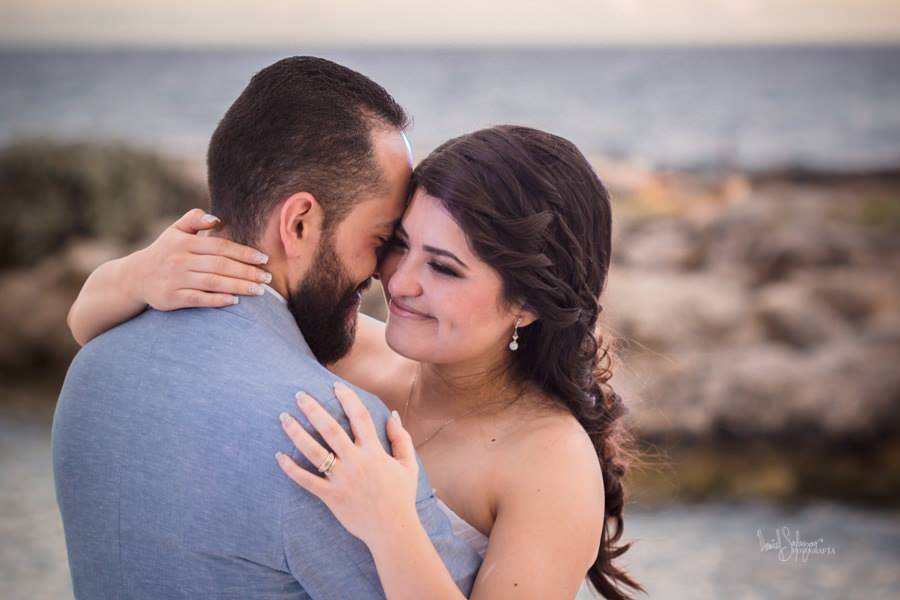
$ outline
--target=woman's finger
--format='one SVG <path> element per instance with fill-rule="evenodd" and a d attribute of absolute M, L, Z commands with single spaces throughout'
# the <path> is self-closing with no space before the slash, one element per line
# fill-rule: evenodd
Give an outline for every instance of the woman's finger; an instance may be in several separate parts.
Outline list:
<path fill-rule="evenodd" d="M 334 385 L 335 394 L 348 418 L 357 445 L 365 445 L 378 442 L 377 435 L 373 421 L 369 412 L 356 393 L 344 383 L 337 381 Z"/>
<path fill-rule="evenodd" d="M 392 453 L 394 457 L 402 464 L 407 467 L 417 467 L 417 464 L 414 445 L 410 434 L 403 426 L 398 412 L 395 409 L 388 420 L 386 431 L 388 438 L 391 443 Z"/>
<path fill-rule="evenodd" d="M 215 255 L 224 256 L 247 264 L 256 265 L 260 265 L 268 263 L 269 257 L 263 253 L 251 247 L 247 246 L 219 237 L 203 237 L 197 236 L 191 240 L 189 247 L 190 251 L 196 254 Z"/>
<path fill-rule="evenodd" d="M 298 406 L 313 426 L 337 455 L 342 458 L 347 458 L 356 448 L 346 431 L 340 425 L 313 397 L 303 392 L 297 392 L 296 397 Z"/>
<path fill-rule="evenodd" d="M 329 451 L 322 446 L 305 428 L 301 426 L 294 417 L 285 412 L 280 415 L 282 426 L 285 432 L 291 440 L 296 449 L 304 455 L 316 469 L 322 464 L 323 465 L 328 457 Z"/>
<path fill-rule="evenodd" d="M 276 458 L 279 466 L 286 475 L 298 485 L 321 499 L 326 495 L 328 482 L 325 478 L 313 474 L 297 465 L 290 457 L 283 453 L 277 451 Z"/>
<path fill-rule="evenodd" d="M 221 219 L 198 208 L 194 208 L 187 212 L 171 226 L 186 233 L 195 234 L 201 231 L 216 228 L 221 224 Z"/>
<path fill-rule="evenodd" d="M 223 256 L 191 254 L 186 264 L 186 268 L 191 271 L 203 273 L 211 273 L 228 277 L 245 280 L 251 282 L 270 283 L 272 279 L 272 274 L 260 268 Z"/>
<path fill-rule="evenodd" d="M 173 310 L 180 308 L 220 308 L 233 305 L 239 303 L 239 298 L 233 294 L 211 293 L 190 289 L 184 289 L 175 291 L 173 304 L 166 309 Z"/>
<path fill-rule="evenodd" d="M 188 272 L 184 277 L 183 289 L 192 289 L 206 292 L 223 293 L 235 295 L 262 295 L 265 291 L 262 283 L 255 283 L 211 273 L 204 273 Z"/>

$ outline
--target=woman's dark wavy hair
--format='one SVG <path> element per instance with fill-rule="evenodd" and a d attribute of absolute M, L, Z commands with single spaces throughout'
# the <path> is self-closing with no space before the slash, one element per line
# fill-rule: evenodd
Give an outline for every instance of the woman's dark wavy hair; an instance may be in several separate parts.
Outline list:
<path fill-rule="evenodd" d="M 465 233 L 475 253 L 500 275 L 506 302 L 523 302 L 540 317 L 533 324 L 519 331 L 519 350 L 511 354 L 513 370 L 521 380 L 532 382 L 576 417 L 593 441 L 602 467 L 605 491 L 604 526 L 597 558 L 587 575 L 595 588 L 605 598 L 618 600 L 632 598 L 622 585 L 644 592 L 643 587 L 612 561 L 627 551 L 631 544 L 617 545 L 623 530 L 624 491 L 622 481 L 626 471 L 625 446 L 630 437 L 618 421 L 627 411 L 622 399 L 610 386 L 612 355 L 595 331 L 602 307 L 598 301 L 605 284 L 611 256 L 611 209 L 609 193 L 582 153 L 569 140 L 527 127 L 505 125 L 485 129 L 449 140 L 431 153 L 416 169 L 412 183 L 438 199 Z"/>

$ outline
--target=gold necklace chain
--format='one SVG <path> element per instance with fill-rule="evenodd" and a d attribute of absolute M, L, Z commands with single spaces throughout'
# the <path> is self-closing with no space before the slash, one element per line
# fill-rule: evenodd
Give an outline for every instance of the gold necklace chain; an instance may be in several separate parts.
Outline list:
<path fill-rule="evenodd" d="M 418 449 L 435 437 L 445 428 L 453 422 L 478 411 L 484 409 L 484 406 L 477 405 L 462 414 L 450 419 L 443 423 L 434 431 L 422 441 L 416 445 L 414 442 L 414 448 Z M 410 402 L 414 393 L 415 387 L 418 380 L 418 369 L 413 378 L 405 405 L 402 417 L 402 421 L 406 424 Z M 500 392 L 505 392 L 509 387 L 508 383 Z"/>

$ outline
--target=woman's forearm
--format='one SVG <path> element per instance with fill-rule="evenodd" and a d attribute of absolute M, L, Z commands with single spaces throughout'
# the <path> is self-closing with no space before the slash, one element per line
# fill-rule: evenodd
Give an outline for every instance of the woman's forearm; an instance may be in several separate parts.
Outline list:
<path fill-rule="evenodd" d="M 385 535 L 380 536 L 380 541 L 369 545 L 386 597 L 390 600 L 417 600 L 423 598 L 446 600 L 465 600 L 465 596 L 460 591 L 418 519 L 417 514 L 413 511 L 410 515 L 392 520 Z"/>
<path fill-rule="evenodd" d="M 125 257 L 106 262 L 93 271 L 84 284 L 67 317 L 67 323 L 76 341 L 82 346 L 95 337 L 116 325 L 129 319 L 143 311 L 147 306 L 133 290 L 133 265 L 138 253 L 134 253 Z"/>

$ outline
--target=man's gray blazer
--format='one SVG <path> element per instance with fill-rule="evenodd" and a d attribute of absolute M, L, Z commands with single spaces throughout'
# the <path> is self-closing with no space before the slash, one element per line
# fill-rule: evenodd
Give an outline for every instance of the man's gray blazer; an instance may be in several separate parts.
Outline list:
<path fill-rule="evenodd" d="M 368 547 L 342 527 L 322 502 L 296 485 L 280 471 L 273 455 L 280 449 L 305 467 L 312 466 L 295 451 L 280 427 L 279 414 L 286 410 L 310 428 L 295 406 L 294 394 L 302 389 L 317 398 L 346 427 L 347 423 L 331 388 L 337 377 L 316 361 L 283 300 L 269 291 L 261 297 L 242 297 L 238 305 L 222 309 L 149 310 L 98 337 L 83 347 L 69 368 L 54 417 L 52 437 L 56 493 L 63 520 L 75 596 L 87 599 L 116 598 L 363 599 L 384 597 Z M 481 561 L 475 550 L 451 534 L 450 524 L 439 508 L 421 463 L 416 507 L 422 523 L 462 591 L 468 595 Z M 377 398 L 356 388 L 371 413 L 386 448 L 384 428 L 389 411 Z"/>

